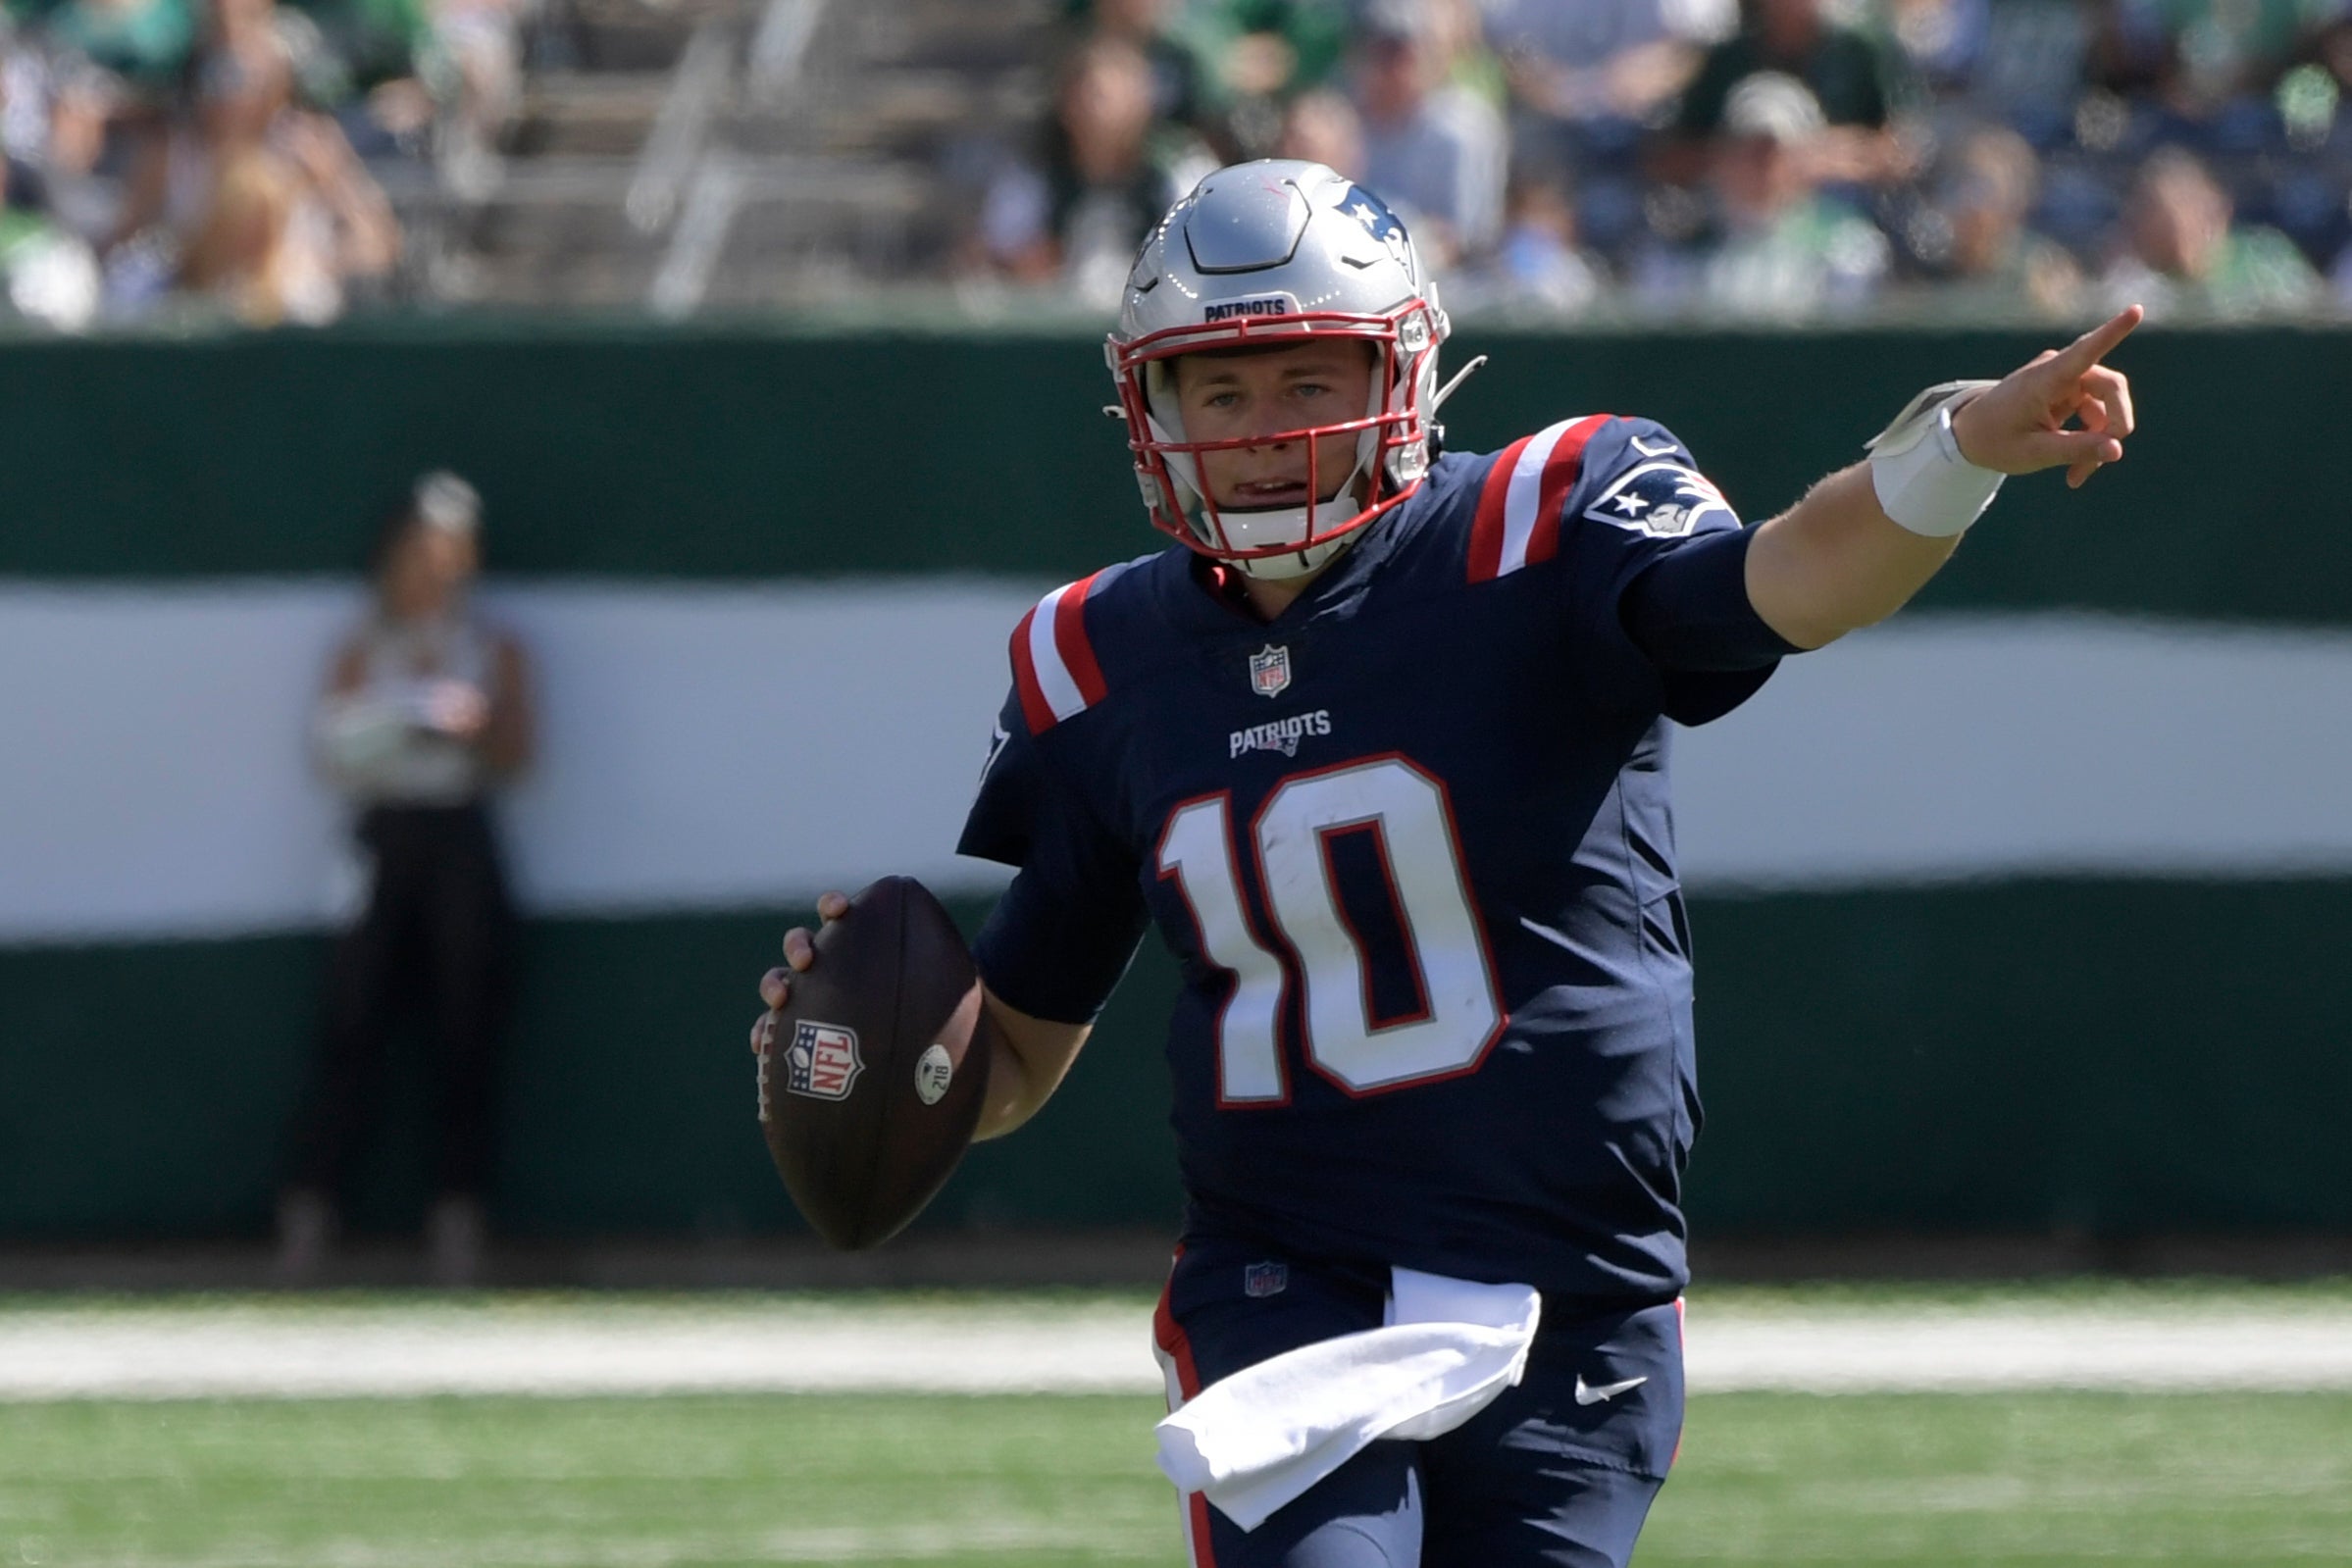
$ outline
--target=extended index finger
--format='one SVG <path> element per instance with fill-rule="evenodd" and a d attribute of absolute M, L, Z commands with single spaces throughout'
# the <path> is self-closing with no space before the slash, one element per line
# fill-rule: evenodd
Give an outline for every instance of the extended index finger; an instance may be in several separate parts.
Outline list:
<path fill-rule="evenodd" d="M 2096 365 L 2140 324 L 2145 314 L 2143 307 L 2134 303 L 2107 322 L 2078 338 L 2046 364 L 2049 370 L 2062 376 L 2078 376 Z"/>

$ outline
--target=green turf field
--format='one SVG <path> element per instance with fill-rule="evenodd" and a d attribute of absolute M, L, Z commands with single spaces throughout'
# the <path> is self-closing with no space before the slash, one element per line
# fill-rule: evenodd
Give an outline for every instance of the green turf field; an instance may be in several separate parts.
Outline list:
<path fill-rule="evenodd" d="M 0 1565 L 203 1565 L 207 1568 L 678 1568 L 761 1563 L 1062 1565 L 1179 1561 L 1172 1496 L 1149 1462 L 1155 1400 L 1125 1396 L 971 1397 L 847 1395 L 28 1404 L 0 1406 Z M 1933 1565 L 2154 1562 L 2225 1568 L 2352 1561 L 2352 1395 L 2028 1393 L 1973 1396 L 1720 1394 L 1694 1400 L 1681 1465 L 1660 1503 L 1638 1562 Z"/>

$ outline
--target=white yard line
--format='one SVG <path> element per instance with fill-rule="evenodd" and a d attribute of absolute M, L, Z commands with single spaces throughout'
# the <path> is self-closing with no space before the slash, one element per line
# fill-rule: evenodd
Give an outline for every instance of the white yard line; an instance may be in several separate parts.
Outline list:
<path fill-rule="evenodd" d="M 1762 1390 L 1838 1392 L 2077 1388 L 2147 1391 L 2352 1389 L 2352 1308 L 2323 1312 L 2002 1308 L 1707 1317 L 1694 1312 L 1687 1346 L 1689 1385 L 1697 1392 Z"/>
<path fill-rule="evenodd" d="M 658 1540 L 544 1541 L 524 1529 L 499 1537 L 483 1548 L 481 1559 L 511 1568 L 675 1568 L 717 1561 L 841 1565 L 872 1561 L 900 1563 L 981 1551 L 1086 1552 L 1089 1561 L 1159 1556 L 1156 1541 L 1129 1542 L 1109 1538 L 1096 1521 L 967 1518 L 946 1525 L 920 1521 L 734 1533 L 722 1522 L 703 1534 L 686 1531 Z M 178 1551 L 152 1559 L 116 1553 L 105 1559 L 111 1568 L 143 1568 L 150 1562 L 170 1568 L 446 1568 L 452 1559 L 445 1541 L 343 1538 L 304 1543 L 292 1550 L 278 1543 L 241 1542 L 210 1553 Z"/>
<path fill-rule="evenodd" d="M 444 1393 L 575 1395 L 741 1391 L 1152 1392 L 1161 1387 L 1150 1350 L 1147 1312 L 1122 1305 L 909 1304 L 633 1305 L 494 1303 L 410 1307 L 141 1306 L 0 1312 L 0 1399 L 404 1396 Z M 1888 1307 L 1709 1311 L 1702 1302 L 1692 1310 L 1687 1363 L 1693 1392 L 1773 1390 L 1836 1392 L 2070 1388 L 2138 1390 L 2352 1390 L 2352 1303 L 2282 1305 Z"/>

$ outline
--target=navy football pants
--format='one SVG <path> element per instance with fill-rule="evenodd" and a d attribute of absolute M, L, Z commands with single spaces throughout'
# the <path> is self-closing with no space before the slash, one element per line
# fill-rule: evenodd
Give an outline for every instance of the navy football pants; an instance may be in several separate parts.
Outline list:
<path fill-rule="evenodd" d="M 1429 1442 L 1377 1442 L 1251 1532 L 1244 1532 L 1197 1493 L 1182 1499 L 1195 1568 L 1623 1568 L 1678 1442 L 1684 1407 L 1679 1304 L 1540 1326 L 1523 1379 L 1463 1426 Z M 1306 1266 L 1218 1239 L 1190 1241 L 1177 1260 L 1155 1320 L 1155 1336 L 1174 1398 L 1269 1356 L 1313 1340 L 1380 1326 L 1387 1278 L 1381 1273 Z M 1603 1398 L 1596 1392 L 1642 1379 Z"/>
<path fill-rule="evenodd" d="M 376 807 L 362 816 L 356 831 L 374 865 L 370 906 L 333 947 L 315 1081 L 295 1135 L 290 1186 L 314 1189 L 337 1203 L 345 1201 L 365 1137 L 376 1122 L 392 1029 L 399 1015 L 418 1003 L 428 1010 L 439 1102 L 437 1193 L 486 1197 L 495 1166 L 496 1094 L 500 1050 L 509 1004 L 516 927 L 487 811 L 477 804 L 451 807 Z"/>

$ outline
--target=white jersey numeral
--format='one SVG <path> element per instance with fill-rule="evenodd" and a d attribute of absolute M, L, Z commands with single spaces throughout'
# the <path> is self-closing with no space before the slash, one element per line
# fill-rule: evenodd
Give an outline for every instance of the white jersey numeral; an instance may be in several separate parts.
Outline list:
<path fill-rule="evenodd" d="M 1227 797 L 1221 794 L 1181 805 L 1169 818 L 1158 852 L 1159 875 L 1174 878 L 1195 919 L 1202 949 L 1210 963 L 1235 975 L 1233 990 L 1220 1011 L 1217 1025 L 1219 1104 L 1280 1103 L 1288 1099 L 1277 1037 L 1284 983 L 1280 963 L 1253 936 L 1235 868 Z"/>
<path fill-rule="evenodd" d="M 1409 763 L 1392 756 L 1292 778 L 1279 784 L 1256 815 L 1251 834 L 1272 925 L 1296 956 L 1304 989 L 1306 1056 L 1315 1069 L 1350 1092 L 1363 1093 L 1430 1081 L 1473 1070 L 1499 1032 L 1502 1010 L 1442 786 Z M 1236 977 L 1218 1026 L 1220 1103 L 1278 1103 L 1288 1098 L 1276 1037 L 1285 983 L 1280 961 L 1251 931 L 1225 795 L 1186 803 L 1170 816 L 1159 853 L 1159 874 L 1176 878 L 1198 925 L 1203 956 Z M 1370 960 L 1340 900 L 1330 856 L 1333 839 L 1353 832 L 1370 835 L 1406 943 L 1416 1007 L 1403 1017 L 1376 1017 Z"/>
<path fill-rule="evenodd" d="M 1293 779 L 1279 786 L 1256 816 L 1255 836 L 1266 892 L 1279 930 L 1302 961 L 1309 1056 L 1318 1068 L 1349 1089 L 1360 1092 L 1457 1073 L 1477 1064 L 1502 1018 L 1440 785 L 1401 759 L 1388 758 Z M 1370 960 L 1349 924 L 1332 874 L 1329 845 L 1332 836 L 1356 828 L 1374 833 L 1423 1003 L 1416 1016 L 1384 1021 L 1372 1017 Z"/>

